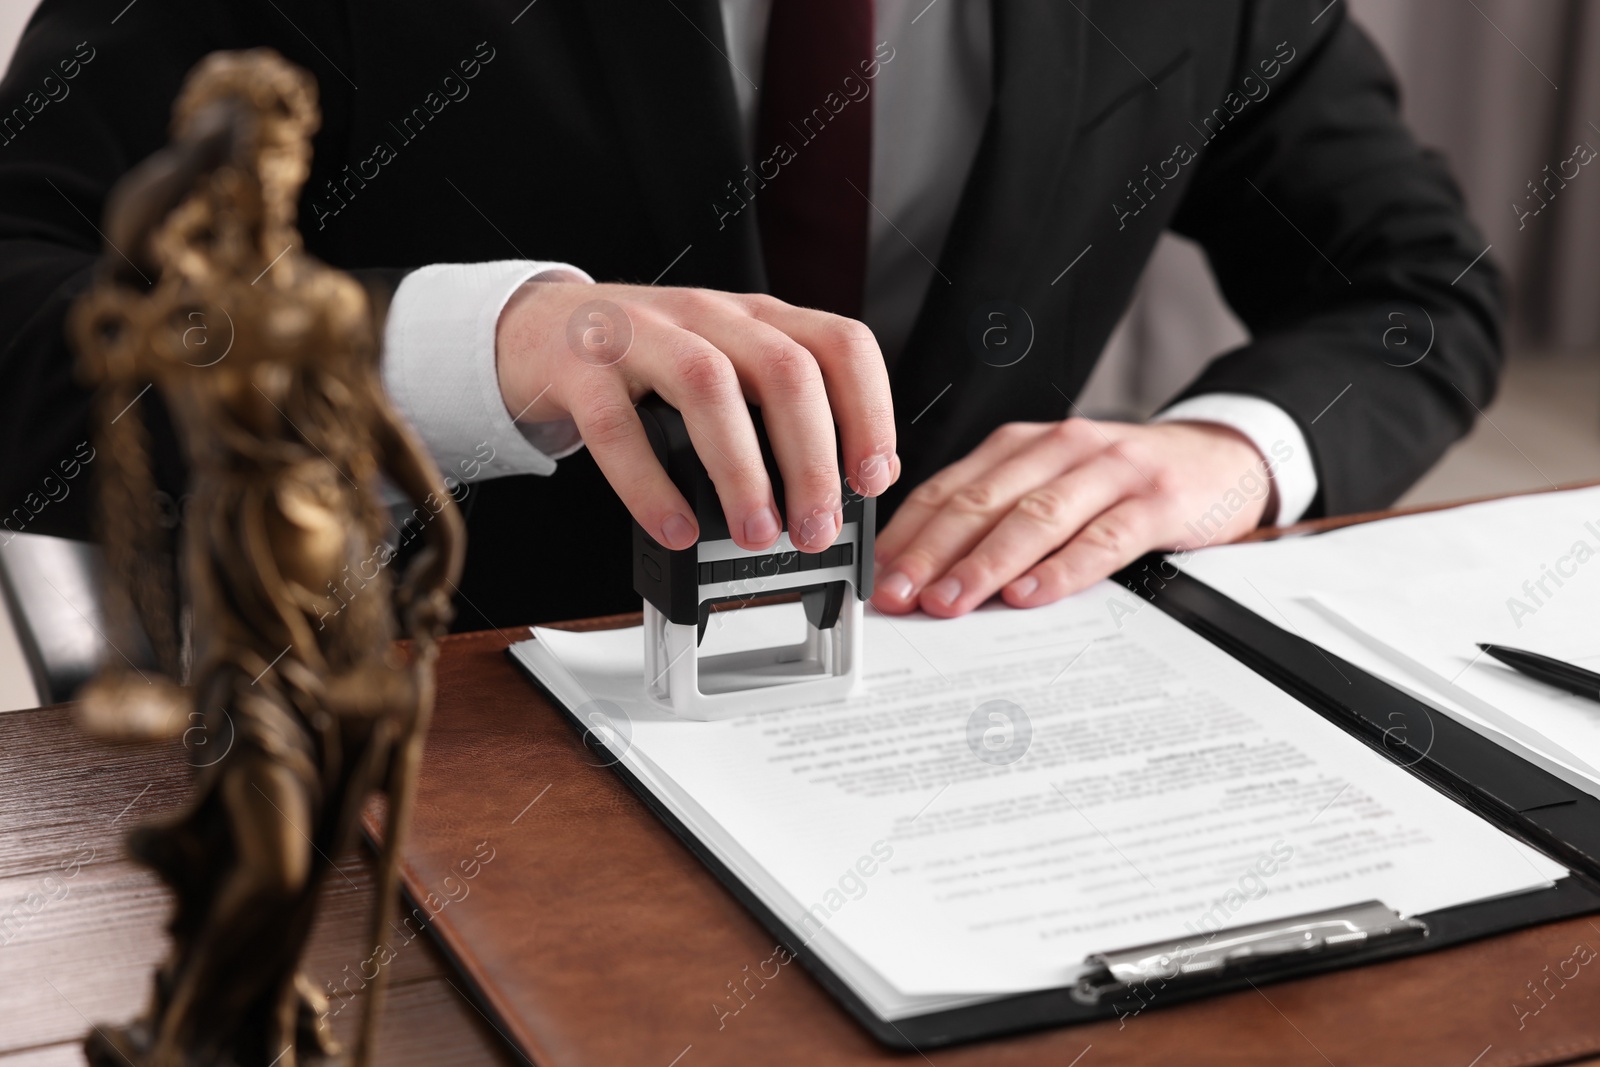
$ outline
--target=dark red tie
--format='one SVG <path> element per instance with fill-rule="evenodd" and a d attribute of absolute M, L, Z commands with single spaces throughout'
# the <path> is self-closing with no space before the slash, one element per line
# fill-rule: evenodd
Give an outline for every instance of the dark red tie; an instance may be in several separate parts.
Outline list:
<path fill-rule="evenodd" d="M 773 0 L 761 84 L 755 156 L 770 174 L 772 158 L 780 167 L 758 195 L 756 211 L 772 293 L 788 302 L 858 318 L 861 314 L 866 268 L 871 147 L 871 81 L 862 75 L 872 57 L 873 0 Z"/>

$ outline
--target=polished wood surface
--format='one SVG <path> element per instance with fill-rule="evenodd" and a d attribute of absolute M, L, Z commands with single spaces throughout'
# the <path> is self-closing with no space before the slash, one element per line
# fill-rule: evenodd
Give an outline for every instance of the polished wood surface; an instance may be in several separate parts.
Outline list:
<path fill-rule="evenodd" d="M 175 746 L 120 746 L 86 738 L 75 728 L 65 707 L 0 714 L 0 1066 L 53 1067 L 85 1063 L 79 1044 L 91 1023 L 124 1022 L 144 1008 L 151 971 L 166 951 L 167 894 L 155 876 L 124 857 L 120 838 L 133 823 L 180 806 L 188 788 L 187 752 Z M 523 1062 L 502 1040 L 470 1000 L 426 934 L 397 948 L 375 1062 L 400 1067 L 443 1064 L 500 1067 Z M 361 972 L 368 953 L 361 945 L 374 895 L 372 855 L 364 848 L 340 858 L 328 882 L 305 965 L 314 980 L 354 991 L 330 1020 L 342 1042 L 352 1043 L 360 1009 Z"/>

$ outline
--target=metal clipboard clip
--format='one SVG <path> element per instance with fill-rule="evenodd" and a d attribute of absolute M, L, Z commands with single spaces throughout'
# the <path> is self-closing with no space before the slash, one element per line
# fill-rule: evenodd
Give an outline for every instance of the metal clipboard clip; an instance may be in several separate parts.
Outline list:
<path fill-rule="evenodd" d="M 1159 942 L 1087 956 L 1085 962 L 1091 968 L 1071 989 L 1072 998 L 1090 1005 L 1157 982 L 1156 988 L 1224 978 L 1289 964 L 1301 957 L 1339 953 L 1428 936 L 1428 926 L 1421 920 L 1402 917 L 1380 901 L 1368 901 L 1356 905 L 1219 931 L 1204 938 Z"/>

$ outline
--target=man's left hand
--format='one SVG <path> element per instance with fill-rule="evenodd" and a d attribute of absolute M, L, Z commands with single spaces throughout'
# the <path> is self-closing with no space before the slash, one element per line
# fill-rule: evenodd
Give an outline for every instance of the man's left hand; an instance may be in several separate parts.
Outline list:
<path fill-rule="evenodd" d="M 1057 423 L 1009 423 L 996 430 L 970 455 L 944 469 L 913 491 L 876 538 L 877 580 L 872 604 L 890 614 L 920 609 L 945 618 L 970 612 L 999 591 L 1007 605 L 1027 608 L 1051 603 L 1106 577 L 1151 550 L 1196 548 L 1204 544 L 1232 541 L 1256 528 L 1275 506 L 1266 460 L 1241 433 L 1219 424 L 1181 421 L 1143 425 L 1073 418 Z"/>

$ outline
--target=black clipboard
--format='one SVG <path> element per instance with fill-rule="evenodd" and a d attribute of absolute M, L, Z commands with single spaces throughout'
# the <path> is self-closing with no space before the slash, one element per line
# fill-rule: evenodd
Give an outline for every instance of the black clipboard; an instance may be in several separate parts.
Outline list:
<path fill-rule="evenodd" d="M 1027 993 L 891 1021 L 881 1018 L 804 944 L 804 939 L 766 906 L 672 814 L 624 764 L 613 761 L 613 769 L 719 881 L 876 1040 L 895 1049 L 919 1050 L 1145 1012 L 1224 992 L 1443 948 L 1548 922 L 1600 911 L 1600 801 L 1410 696 L 1269 621 L 1179 570 L 1160 553 L 1143 558 L 1113 578 L 1389 759 L 1498 827 L 1568 867 L 1572 873 L 1548 889 L 1456 907 L 1413 917 L 1426 931 L 1403 921 L 1368 925 L 1369 936 L 1328 937 L 1309 950 L 1264 952 L 1247 960 L 1197 974 L 1181 974 L 1174 959 L 1171 978 L 1119 981 L 1117 964 L 1142 957 L 1147 961 L 1182 945 L 1107 946 L 1104 972 L 1071 986 Z M 1338 930 L 1371 919 L 1376 902 L 1361 902 L 1344 909 L 1240 929 L 1286 928 L 1297 924 Z M 594 748 L 605 754 L 585 724 L 512 655 L 518 667 Z"/>

